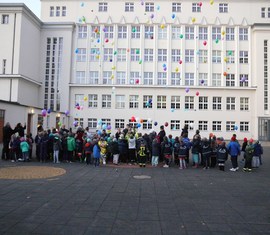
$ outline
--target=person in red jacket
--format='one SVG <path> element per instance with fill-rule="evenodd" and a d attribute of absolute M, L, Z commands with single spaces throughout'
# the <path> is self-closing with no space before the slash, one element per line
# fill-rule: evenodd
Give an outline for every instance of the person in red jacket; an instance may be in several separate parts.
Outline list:
<path fill-rule="evenodd" d="M 84 148 L 85 152 L 86 160 L 87 165 L 92 164 L 91 157 L 93 150 L 93 145 L 91 143 L 91 139 L 88 138 L 86 143 L 85 144 Z"/>

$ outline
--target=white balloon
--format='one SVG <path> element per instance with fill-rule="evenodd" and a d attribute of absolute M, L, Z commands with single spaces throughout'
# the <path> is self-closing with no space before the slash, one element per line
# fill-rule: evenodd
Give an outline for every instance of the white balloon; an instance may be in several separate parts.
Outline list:
<path fill-rule="evenodd" d="M 137 123 L 140 122 L 140 118 L 138 117 L 135 118 Z"/>
<path fill-rule="evenodd" d="M 194 127 L 194 123 L 189 123 L 189 127 L 192 128 Z"/>

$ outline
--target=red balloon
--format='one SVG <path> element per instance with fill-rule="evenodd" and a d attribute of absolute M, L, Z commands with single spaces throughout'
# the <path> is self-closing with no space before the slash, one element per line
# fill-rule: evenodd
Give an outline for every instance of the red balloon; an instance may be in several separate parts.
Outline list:
<path fill-rule="evenodd" d="M 199 92 L 197 90 L 196 95 L 197 96 L 199 96 Z"/>
<path fill-rule="evenodd" d="M 168 122 L 165 122 L 164 126 L 167 127 L 169 125 Z"/>

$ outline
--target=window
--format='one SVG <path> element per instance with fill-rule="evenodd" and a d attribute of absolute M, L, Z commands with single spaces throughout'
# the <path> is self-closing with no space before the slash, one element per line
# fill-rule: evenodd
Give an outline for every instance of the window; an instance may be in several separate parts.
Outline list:
<path fill-rule="evenodd" d="M 213 27 L 212 30 L 212 40 L 217 40 L 215 39 L 221 40 L 221 27 Z"/>
<path fill-rule="evenodd" d="M 126 62 L 126 49 L 124 48 L 118 48 L 117 53 L 117 61 L 120 62 Z"/>
<path fill-rule="evenodd" d="M 181 79 L 180 74 L 179 72 L 172 72 L 171 75 L 171 85 L 175 85 L 179 86 L 180 84 Z"/>
<path fill-rule="evenodd" d="M 158 62 L 167 62 L 167 49 L 158 49 Z"/>
<path fill-rule="evenodd" d="M 227 27 L 226 30 L 226 40 L 229 41 L 234 41 L 235 39 L 235 29 L 231 27 Z"/>
<path fill-rule="evenodd" d="M 137 122 L 131 119 L 129 119 L 129 126 L 132 128 L 137 128 L 137 124 L 139 124 Z"/>
<path fill-rule="evenodd" d="M 194 73 L 185 73 L 185 86 L 194 86 Z"/>
<path fill-rule="evenodd" d="M 83 127 L 84 121 L 84 119 L 82 118 L 74 118 L 74 121 L 78 123 L 78 126 Z"/>
<path fill-rule="evenodd" d="M 141 32 L 139 31 L 141 31 L 140 28 L 141 30 L 140 26 L 132 26 L 131 38 L 134 39 L 140 39 Z"/>
<path fill-rule="evenodd" d="M 198 129 L 201 131 L 207 131 L 208 129 L 208 121 L 199 121 L 198 124 Z"/>
<path fill-rule="evenodd" d="M 2 24 L 8 24 L 9 22 L 9 15 L 2 15 Z"/>
<path fill-rule="evenodd" d="M 171 120 L 171 130 L 180 130 L 180 120 Z"/>
<path fill-rule="evenodd" d="M 100 2 L 99 5 L 99 12 L 107 12 L 108 8 L 108 3 L 106 2 Z"/>
<path fill-rule="evenodd" d="M 208 97 L 200 96 L 199 97 L 199 110 L 208 110 Z"/>
<path fill-rule="evenodd" d="M 219 50 L 213 50 L 212 53 L 212 62 L 215 63 L 221 63 L 221 51 Z"/>
<path fill-rule="evenodd" d="M 158 27 L 158 39 L 167 39 L 167 27 L 166 26 L 164 27 Z"/>
<path fill-rule="evenodd" d="M 139 96 L 137 95 L 130 95 L 129 98 L 129 108 L 132 109 L 138 109 L 139 107 Z"/>
<path fill-rule="evenodd" d="M 100 26 L 91 26 L 91 37 L 95 39 L 99 39 L 100 37 Z"/>
<path fill-rule="evenodd" d="M 87 38 L 87 26 L 78 26 L 78 38 Z"/>
<path fill-rule="evenodd" d="M 181 12 L 181 3 L 179 3 L 173 2 L 172 5 L 172 12 Z"/>
<path fill-rule="evenodd" d="M 130 53 L 131 61 L 139 61 L 140 59 L 140 49 L 138 48 L 131 48 Z"/>
<path fill-rule="evenodd" d="M 79 84 L 86 84 L 86 80 L 85 71 L 76 71 L 76 83 Z"/>
<path fill-rule="evenodd" d="M 264 7 L 262 8 L 261 9 L 261 18 L 265 18 L 266 16 L 266 8 Z"/>
<path fill-rule="evenodd" d="M 145 39 L 153 39 L 154 31 L 154 27 L 152 26 L 145 26 Z"/>
<path fill-rule="evenodd" d="M 112 78 L 111 80 L 112 76 L 112 71 L 103 71 L 103 77 L 102 84 L 112 84 Z"/>
<path fill-rule="evenodd" d="M 235 97 L 227 97 L 226 100 L 226 110 L 235 110 Z"/>
<path fill-rule="evenodd" d="M 239 51 L 239 63 L 243 64 L 247 64 L 248 62 L 248 51 Z"/>
<path fill-rule="evenodd" d="M 118 26 L 118 38 L 121 39 L 126 39 L 127 37 L 127 26 Z"/>
<path fill-rule="evenodd" d="M 127 84 L 126 83 L 126 72 L 123 71 L 119 72 L 121 71 L 117 71 L 116 75 L 117 77 L 116 84 L 121 85 Z"/>
<path fill-rule="evenodd" d="M 131 71 L 130 74 L 129 84 L 139 84 L 140 82 L 140 78 L 139 80 L 140 76 L 140 73 L 139 72 L 135 72 Z"/>
<path fill-rule="evenodd" d="M 102 125 L 101 126 L 105 125 L 106 126 L 112 125 L 111 124 L 111 119 L 106 119 L 102 118 L 101 121 L 102 121 Z"/>
<path fill-rule="evenodd" d="M 97 127 L 97 119 L 95 118 L 88 118 L 88 127 L 91 129 L 96 129 Z"/>
<path fill-rule="evenodd" d="M 166 96 L 159 96 L 161 95 L 157 96 L 157 109 L 166 109 Z"/>
<path fill-rule="evenodd" d="M 199 50 L 199 63 L 208 63 L 208 50 Z"/>
<path fill-rule="evenodd" d="M 66 15 L 66 6 L 62 6 L 62 16 L 65 17 Z"/>
<path fill-rule="evenodd" d="M 171 58 L 172 62 L 179 62 L 181 58 L 180 54 L 181 56 L 181 50 L 179 49 L 173 49 L 171 50 L 172 60 Z"/>
<path fill-rule="evenodd" d="M 83 106 L 84 102 L 84 95 L 82 94 L 75 94 L 75 106 Z"/>
<path fill-rule="evenodd" d="M 152 108 L 152 97 L 153 99 L 152 95 L 144 95 L 143 98 L 143 108 Z"/>
<path fill-rule="evenodd" d="M 147 62 L 152 62 L 153 60 L 153 49 L 145 49 L 144 52 L 144 61 Z"/>
<path fill-rule="evenodd" d="M 185 110 L 193 110 L 194 108 L 194 96 L 185 96 Z"/>
<path fill-rule="evenodd" d="M 171 96 L 171 109 L 174 109 L 172 110 L 176 109 L 180 109 L 181 108 L 180 97 L 181 96 Z"/>
<path fill-rule="evenodd" d="M 242 41 L 247 41 L 248 39 L 248 28 L 239 28 L 239 40 Z"/>
<path fill-rule="evenodd" d="M 167 73 L 165 72 L 158 72 L 157 85 L 162 85 L 166 86 L 167 84 Z"/>
<path fill-rule="evenodd" d="M 114 35 L 113 36 L 114 32 L 114 27 L 112 26 L 105 26 L 103 32 L 104 30 L 104 37 L 109 39 L 113 39 Z"/>
<path fill-rule="evenodd" d="M 240 74 L 240 76 L 239 83 L 240 81 L 239 86 L 242 87 L 248 87 L 248 74 Z"/>
<path fill-rule="evenodd" d="M 228 13 L 228 4 L 226 3 L 219 3 L 219 13 Z"/>
<path fill-rule="evenodd" d="M 188 40 L 193 40 L 194 38 L 194 26 L 186 26 L 185 29 L 185 38 Z"/>
<path fill-rule="evenodd" d="M 54 6 L 50 6 L 50 17 L 54 17 Z"/>
<path fill-rule="evenodd" d="M 220 87 L 221 85 L 221 74 L 217 73 L 213 73 L 212 76 L 212 86 L 216 87 Z"/>
<path fill-rule="evenodd" d="M 99 72 L 97 71 L 90 71 L 89 74 L 89 84 L 98 84 L 99 82 Z"/>
<path fill-rule="evenodd" d="M 222 124 L 221 126 L 222 122 L 220 121 L 213 121 L 212 124 L 212 130 L 215 131 L 221 131 L 222 129 Z"/>
<path fill-rule="evenodd" d="M 126 2 L 125 5 L 125 12 L 134 12 L 134 3 L 132 2 Z"/>
<path fill-rule="evenodd" d="M 145 5 L 145 12 L 154 12 L 154 3 L 152 3 L 146 2 Z"/>
<path fill-rule="evenodd" d="M 194 63 L 194 50 L 192 49 L 186 49 L 185 52 L 185 62 L 190 63 Z"/>
<path fill-rule="evenodd" d="M 88 97 L 88 107 L 91 108 L 97 108 L 98 106 L 98 95 L 96 94 L 89 94 Z"/>
<path fill-rule="evenodd" d="M 193 130 L 194 128 L 194 121 L 192 120 L 185 120 L 184 125 L 187 125 L 189 128 L 189 130 Z"/>
<path fill-rule="evenodd" d="M 208 28 L 206 27 L 199 27 L 199 40 L 208 40 Z"/>
<path fill-rule="evenodd" d="M 235 74 L 227 74 L 226 77 L 226 87 L 234 87 L 235 85 Z"/>
<path fill-rule="evenodd" d="M 56 6 L 56 17 L 59 17 L 60 15 L 60 6 Z"/>
<path fill-rule="evenodd" d="M 268 7 L 268 18 L 270 18 L 270 7 Z"/>
<path fill-rule="evenodd" d="M 171 31 L 172 29 L 172 39 L 179 39 L 181 34 L 181 27 L 179 26 L 172 26 Z"/>
<path fill-rule="evenodd" d="M 235 121 L 226 121 L 226 131 L 234 131 L 235 129 Z"/>
<path fill-rule="evenodd" d="M 116 101 L 116 105 L 115 108 L 118 109 L 124 109 L 125 107 L 125 95 L 116 95 L 115 97 Z"/>
<path fill-rule="evenodd" d="M 212 109 L 215 110 L 222 110 L 222 97 L 213 97 L 212 100 Z"/>
<path fill-rule="evenodd" d="M 249 122 L 241 121 L 240 124 L 240 131 L 243 132 L 249 132 Z"/>
<path fill-rule="evenodd" d="M 2 67 L 2 74 L 6 74 L 6 61 L 8 60 L 4 59 L 3 58 Z"/>
<path fill-rule="evenodd" d="M 192 3 L 192 12 L 201 12 L 201 7 L 200 3 Z"/>
<path fill-rule="evenodd" d="M 79 62 L 86 62 L 86 48 L 78 48 L 77 51 L 78 52 L 76 57 L 76 61 Z"/>
<path fill-rule="evenodd" d="M 111 108 L 111 95 L 102 95 L 102 108 Z"/>
<path fill-rule="evenodd" d="M 249 109 L 249 98 L 247 97 L 240 97 L 240 110 L 243 111 L 248 111 Z"/>
<path fill-rule="evenodd" d="M 147 120 L 143 120 L 142 124 L 142 128 L 145 129 L 149 129 L 147 130 L 152 129 L 152 123 Z"/>
<path fill-rule="evenodd" d="M 235 52 L 231 50 L 227 51 L 226 50 L 227 57 L 225 59 L 226 63 L 231 63 L 231 64 L 235 63 Z"/>
<path fill-rule="evenodd" d="M 145 85 L 153 85 L 153 72 L 144 72 L 144 76 L 143 83 Z"/>
<path fill-rule="evenodd" d="M 100 49 L 98 48 L 91 48 L 90 53 L 90 61 L 99 61 L 100 55 Z"/>
<path fill-rule="evenodd" d="M 115 129 L 120 129 L 118 128 L 123 129 L 125 126 L 125 120 L 123 119 L 115 119 Z"/>
<path fill-rule="evenodd" d="M 112 61 L 113 55 L 113 49 L 111 48 L 104 48 L 104 52 L 103 57 L 104 61 Z"/>
<path fill-rule="evenodd" d="M 199 73 L 199 78 L 198 85 L 201 86 L 207 86 L 208 84 L 208 74 L 206 73 Z"/>

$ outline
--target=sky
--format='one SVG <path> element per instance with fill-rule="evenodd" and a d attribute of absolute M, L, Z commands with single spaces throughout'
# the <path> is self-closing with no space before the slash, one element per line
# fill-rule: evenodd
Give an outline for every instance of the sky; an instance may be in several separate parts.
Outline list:
<path fill-rule="evenodd" d="M 5 3 L 23 3 L 35 14 L 36 14 L 37 17 L 40 18 L 40 7 L 41 5 L 40 0 L 0 0 L 0 2 Z"/>

